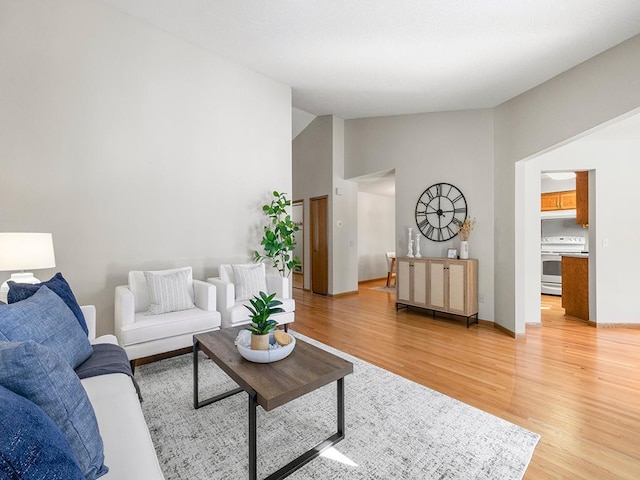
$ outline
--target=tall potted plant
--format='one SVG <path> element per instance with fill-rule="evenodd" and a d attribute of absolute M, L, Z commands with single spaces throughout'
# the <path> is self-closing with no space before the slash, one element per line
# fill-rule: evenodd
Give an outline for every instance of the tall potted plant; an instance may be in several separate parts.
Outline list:
<path fill-rule="evenodd" d="M 295 267 L 300 264 L 300 259 L 292 253 L 296 244 L 294 233 L 299 230 L 299 226 L 295 225 L 287 211 L 287 207 L 291 206 L 291 201 L 287 199 L 286 194 L 274 191 L 272 201 L 268 204 L 263 206 L 263 211 L 269 220 L 268 225 L 264 226 L 264 235 L 261 241 L 264 253 L 254 251 L 254 260 L 257 261 L 268 259 L 272 261 L 274 266 L 279 272 L 281 276 L 288 277 Z"/>
<path fill-rule="evenodd" d="M 252 306 L 244 305 L 250 312 L 250 316 L 252 323 L 247 329 L 252 333 L 251 340 L 251 350 L 269 350 L 269 339 L 270 333 L 277 325 L 277 321 L 271 319 L 271 315 L 283 312 L 283 308 L 277 307 L 283 303 L 274 299 L 276 293 L 268 295 L 264 292 L 260 291 L 258 295 L 249 300 Z"/>

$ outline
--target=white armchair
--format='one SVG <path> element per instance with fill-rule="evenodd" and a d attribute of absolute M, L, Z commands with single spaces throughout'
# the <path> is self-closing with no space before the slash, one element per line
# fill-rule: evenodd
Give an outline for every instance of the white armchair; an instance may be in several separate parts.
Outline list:
<path fill-rule="evenodd" d="M 285 331 L 288 330 L 288 324 L 294 321 L 295 302 L 290 296 L 289 279 L 276 274 L 266 274 L 264 263 L 254 264 L 236 265 L 222 264 L 219 268 L 219 277 L 208 278 L 207 282 L 215 285 L 217 294 L 217 308 L 221 314 L 222 328 L 227 328 L 239 325 L 250 323 L 250 312 L 244 305 L 251 305 L 249 300 L 261 290 L 268 294 L 276 294 L 276 299 L 283 303 L 279 307 L 285 311 L 272 316 L 280 325 L 284 325 Z M 236 274 L 241 272 L 242 278 L 238 279 Z"/>
<path fill-rule="evenodd" d="M 182 309 L 165 313 L 148 314 L 152 299 L 157 296 L 155 290 L 151 296 L 145 272 L 139 271 L 130 271 L 128 277 L 129 285 L 115 287 L 115 333 L 119 343 L 127 353 L 129 360 L 132 360 L 193 346 L 193 335 L 207 331 L 218 330 L 221 324 L 221 315 L 216 309 L 216 287 L 209 283 L 193 279 L 191 266 L 184 269 L 174 269 L 147 273 L 159 275 L 170 275 L 176 272 L 185 272 L 186 290 L 195 308 Z M 164 292 L 175 297 L 175 292 L 169 289 Z"/>

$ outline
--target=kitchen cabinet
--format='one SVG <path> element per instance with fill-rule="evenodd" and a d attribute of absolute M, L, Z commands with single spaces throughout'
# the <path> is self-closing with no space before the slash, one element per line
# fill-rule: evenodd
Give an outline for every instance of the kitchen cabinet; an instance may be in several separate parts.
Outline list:
<path fill-rule="evenodd" d="M 577 200 L 576 199 L 576 190 L 570 190 L 568 191 L 550 192 L 541 194 L 541 211 L 567 210 L 576 209 Z"/>
<path fill-rule="evenodd" d="M 587 170 L 582 172 L 576 172 L 576 223 L 582 225 L 586 228 L 589 222 L 589 207 L 588 174 Z"/>
<path fill-rule="evenodd" d="M 478 263 L 476 259 L 464 260 L 433 258 L 412 259 L 408 258 L 400 258 L 398 262 L 397 291 L 397 297 L 396 308 L 402 305 L 419 307 L 431 310 L 440 312 L 463 316 L 467 318 L 467 328 L 470 324 L 470 318 L 475 316 L 476 324 L 478 311 L 477 277 Z"/>
<path fill-rule="evenodd" d="M 580 256 L 562 255 L 562 306 L 565 310 L 565 314 L 587 321 L 589 320 L 589 288 L 588 265 L 588 256 Z"/>

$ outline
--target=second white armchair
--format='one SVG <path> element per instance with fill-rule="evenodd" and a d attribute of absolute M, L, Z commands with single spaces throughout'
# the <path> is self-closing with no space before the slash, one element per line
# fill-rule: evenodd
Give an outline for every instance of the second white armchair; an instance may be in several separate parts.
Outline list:
<path fill-rule="evenodd" d="M 219 268 L 219 276 L 214 278 L 208 278 L 207 281 L 216 286 L 217 302 L 217 309 L 221 314 L 222 328 L 225 328 L 250 323 L 250 313 L 246 306 L 250 304 L 250 299 L 261 291 L 270 294 L 276 293 L 276 299 L 282 302 L 280 306 L 285 312 L 272 315 L 274 319 L 288 330 L 288 324 L 294 321 L 295 302 L 290 296 L 289 279 L 276 274 L 266 274 L 265 265 L 261 263 L 255 264 L 242 264 L 238 265 L 222 264 Z"/>

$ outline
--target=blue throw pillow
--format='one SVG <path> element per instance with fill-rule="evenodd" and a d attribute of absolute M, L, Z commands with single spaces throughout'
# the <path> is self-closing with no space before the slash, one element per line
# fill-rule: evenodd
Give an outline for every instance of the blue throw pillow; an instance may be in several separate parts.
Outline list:
<path fill-rule="evenodd" d="M 88 330 L 84 316 L 76 299 L 69 285 L 60 272 L 58 272 L 50 280 L 37 284 L 18 283 L 11 281 L 8 282 L 9 290 L 7 299 L 9 304 L 24 300 L 30 297 L 38 291 L 41 286 L 46 286 L 60 297 L 71 310 L 82 327 L 86 335 L 88 335 Z"/>
<path fill-rule="evenodd" d="M 62 432 L 72 449 L 82 472 L 87 480 L 93 480 L 107 473 L 108 469 L 104 464 L 103 444 L 93 408 L 79 379 L 67 362 L 51 349 L 32 341 L 22 343 L 0 342 L 0 385 L 33 402 L 49 416 Z"/>
<path fill-rule="evenodd" d="M 30 401 L 0 386 L 0 403 L 2 410 L 0 417 L 0 479 L 46 480 L 85 480 L 78 465 L 75 455 L 65 437 L 56 425 L 40 408 Z"/>
<path fill-rule="evenodd" d="M 61 299 L 46 286 L 41 286 L 35 294 L 27 299 L 13 304 L 0 306 L 0 333 L 7 341 L 18 342 L 30 340 L 50 347 L 67 360 L 71 367 L 75 368 L 87 359 L 92 353 L 91 345 L 72 312 Z"/>

